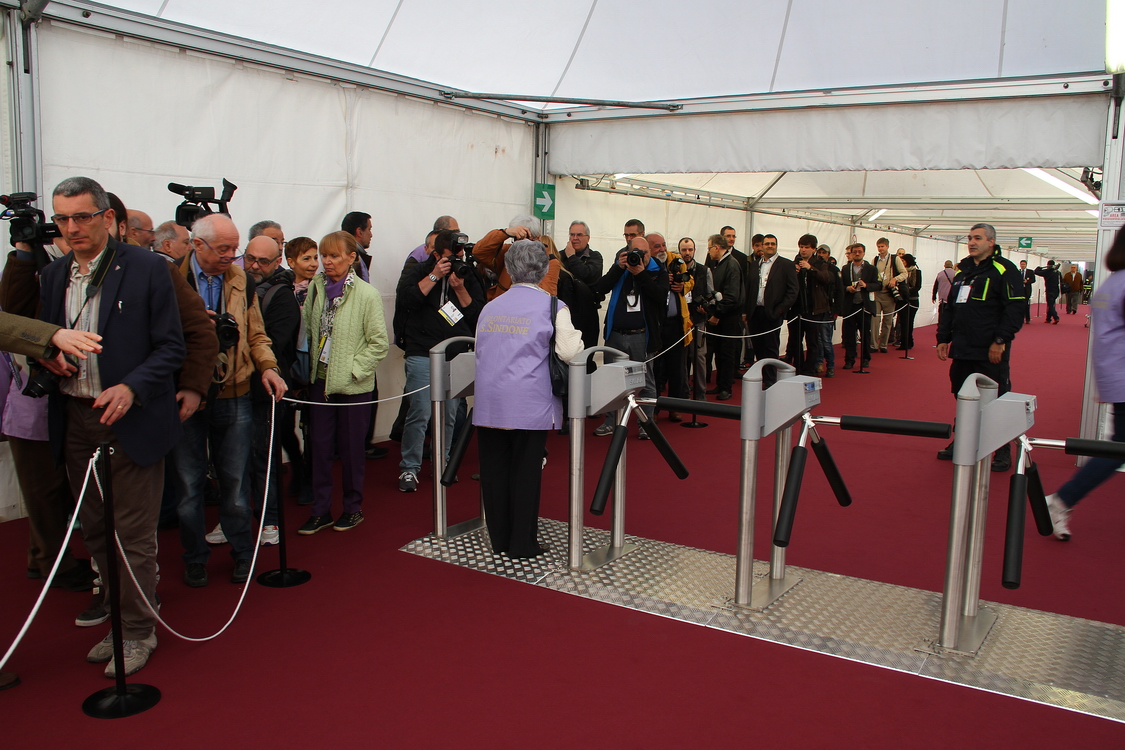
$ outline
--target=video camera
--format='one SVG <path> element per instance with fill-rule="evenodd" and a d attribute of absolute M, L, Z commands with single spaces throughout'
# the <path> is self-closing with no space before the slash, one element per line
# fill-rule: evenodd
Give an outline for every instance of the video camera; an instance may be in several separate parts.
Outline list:
<path fill-rule="evenodd" d="M 468 277 L 476 263 L 472 253 L 476 243 L 469 243 L 467 234 L 458 233 L 453 236 L 451 248 L 452 254 L 450 261 L 451 271 L 462 279 Z"/>
<path fill-rule="evenodd" d="M 210 208 L 212 204 L 217 205 L 218 213 L 229 214 L 228 205 L 238 187 L 224 178 L 223 183 L 223 192 L 219 198 L 215 199 L 215 189 L 211 187 L 195 187 L 172 183 L 167 184 L 169 191 L 184 197 L 184 202 L 177 207 L 175 217 L 176 223 L 190 230 L 195 221 L 205 216 L 216 212 Z"/>
<path fill-rule="evenodd" d="M 40 270 L 52 259 L 46 254 L 45 246 L 52 243 L 54 238 L 63 236 L 56 224 L 47 222 L 43 211 L 32 207 L 31 203 L 37 200 L 37 195 L 33 192 L 21 192 L 8 195 L 0 195 L 0 203 L 7 207 L 0 215 L 0 219 L 10 221 L 10 238 L 13 245 L 20 242 L 30 245 L 36 260 L 37 266 Z"/>

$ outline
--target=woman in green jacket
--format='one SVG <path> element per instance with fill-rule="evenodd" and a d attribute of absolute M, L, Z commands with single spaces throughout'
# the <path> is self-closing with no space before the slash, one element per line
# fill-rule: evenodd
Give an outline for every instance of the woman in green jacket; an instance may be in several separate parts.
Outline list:
<path fill-rule="evenodd" d="M 357 277 L 352 268 L 358 253 L 358 244 L 353 236 L 344 232 L 335 232 L 324 237 L 319 246 L 324 271 L 311 280 L 303 311 L 303 320 L 309 343 L 310 365 L 310 432 L 313 494 L 312 515 L 297 533 L 310 535 L 330 526 L 337 531 L 347 531 L 363 521 L 361 509 L 365 467 L 364 444 L 370 416 L 370 405 L 343 406 L 339 404 L 366 404 L 373 389 L 376 368 L 389 349 L 381 298 L 377 290 Z M 334 523 L 330 513 L 332 490 L 331 461 L 335 449 L 342 459 L 343 513 Z"/>

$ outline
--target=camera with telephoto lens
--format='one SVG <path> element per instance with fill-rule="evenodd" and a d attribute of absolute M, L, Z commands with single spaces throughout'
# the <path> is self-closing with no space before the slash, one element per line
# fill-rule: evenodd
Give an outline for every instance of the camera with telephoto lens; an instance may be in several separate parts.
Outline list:
<path fill-rule="evenodd" d="M 626 257 L 626 263 L 630 266 L 638 266 L 642 264 L 643 260 L 643 253 L 637 250 L 630 250 Z"/>
<path fill-rule="evenodd" d="M 216 200 L 214 187 L 199 187 L 187 186 L 175 183 L 168 183 L 168 190 L 183 197 L 185 201 L 177 207 L 175 217 L 176 223 L 190 230 L 195 221 L 207 215 L 215 213 L 210 204 L 215 204 L 218 208 L 218 212 L 229 215 L 228 204 L 237 188 L 234 184 L 223 178 L 223 191 L 220 197 Z"/>
<path fill-rule="evenodd" d="M 215 331 L 218 339 L 220 351 L 225 351 L 237 345 L 240 338 L 239 326 L 235 318 L 228 311 L 215 319 Z"/>
<path fill-rule="evenodd" d="M 692 274 L 688 271 L 686 262 L 678 258 L 672 260 L 669 264 L 669 271 L 672 275 L 672 282 L 682 284 L 692 280 Z"/>
<path fill-rule="evenodd" d="M 32 207 L 31 204 L 38 199 L 35 192 L 21 192 L 8 195 L 0 195 L 0 201 L 6 208 L 0 216 L 1 219 L 10 221 L 10 239 L 12 244 L 24 243 L 30 246 L 35 257 L 38 269 L 42 269 L 50 260 L 44 246 L 52 243 L 54 238 L 63 236 L 56 224 L 47 222 L 43 211 Z"/>
<path fill-rule="evenodd" d="M 476 262 L 472 254 L 475 244 L 468 242 L 468 236 L 463 233 L 456 233 L 452 239 L 450 263 L 451 272 L 463 279 L 469 276 Z"/>

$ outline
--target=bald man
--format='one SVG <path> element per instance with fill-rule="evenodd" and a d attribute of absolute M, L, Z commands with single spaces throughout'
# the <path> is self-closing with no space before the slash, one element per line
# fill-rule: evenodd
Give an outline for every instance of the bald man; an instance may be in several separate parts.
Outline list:
<path fill-rule="evenodd" d="M 125 240 L 130 244 L 152 250 L 155 243 L 155 236 L 152 219 L 145 212 L 127 208 L 128 224 Z"/>

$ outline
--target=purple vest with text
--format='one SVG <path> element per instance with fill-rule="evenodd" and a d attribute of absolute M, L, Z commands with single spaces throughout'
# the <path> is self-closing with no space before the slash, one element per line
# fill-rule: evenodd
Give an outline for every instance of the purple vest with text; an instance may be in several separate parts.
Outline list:
<path fill-rule="evenodd" d="M 562 404 L 552 392 L 547 358 L 553 326 L 550 317 L 550 295 L 537 287 L 515 286 L 484 306 L 480 314 L 476 331 L 476 367 L 473 423 L 478 426 L 509 429 L 544 430 L 561 427 L 562 422 Z"/>

